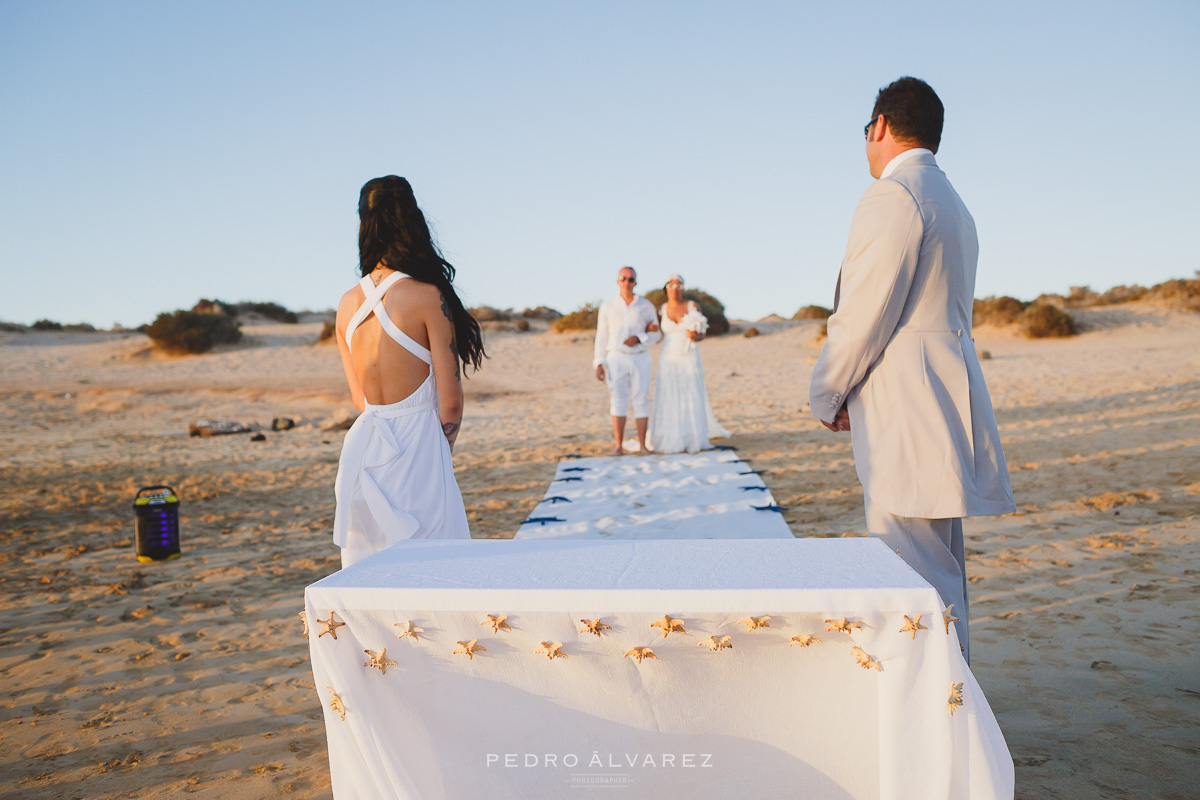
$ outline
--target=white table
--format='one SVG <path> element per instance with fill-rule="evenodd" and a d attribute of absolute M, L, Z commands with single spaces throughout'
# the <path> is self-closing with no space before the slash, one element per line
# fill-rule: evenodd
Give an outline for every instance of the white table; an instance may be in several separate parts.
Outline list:
<path fill-rule="evenodd" d="M 334 791 L 337 798 L 560 798 L 582 794 L 636 798 L 736 798 L 763 797 L 1009 800 L 1013 794 L 1013 764 L 990 709 L 960 654 L 953 628 L 946 633 L 936 592 L 877 539 L 554 541 L 405 541 L 308 587 L 305 598 L 314 676 L 325 714 Z M 668 614 L 687 631 L 664 636 L 650 624 Z M 599 637 L 579 631 L 581 619 L 599 619 L 612 628 Z M 827 630 L 826 620 L 844 617 L 862 626 L 851 634 Z M 711 635 L 731 636 L 732 649 L 713 651 L 698 644 Z M 471 638 L 487 649 L 471 657 L 450 652 Z M 951 716 L 947 700 L 955 683 L 962 683 L 963 705 Z M 851 653 L 856 645 L 883 669 L 861 669 Z M 409 621 L 423 629 L 418 639 L 400 639 L 397 625 Z M 363 664 L 382 649 L 393 663 L 383 671 Z M 545 642 L 562 644 L 565 659 L 534 653 Z M 770 615 L 769 625 L 749 633 L 739 620 Z M 480 624 L 487 614 L 507 617 L 508 631 Z M 906 616 L 922 619 L 915 639 L 900 630 Z M 791 637 L 808 634 L 823 640 L 807 647 L 789 646 Z M 647 646 L 656 654 L 637 662 L 625 652 Z M 319 634 L 332 611 L 338 637 Z M 346 718 L 332 709 L 330 686 L 341 700 Z"/>

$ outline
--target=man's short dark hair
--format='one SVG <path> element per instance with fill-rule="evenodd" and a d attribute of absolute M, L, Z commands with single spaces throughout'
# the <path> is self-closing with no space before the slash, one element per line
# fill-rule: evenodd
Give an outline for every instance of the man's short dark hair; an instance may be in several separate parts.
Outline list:
<path fill-rule="evenodd" d="M 944 107 L 936 93 L 928 84 L 919 79 L 905 76 L 900 78 L 879 90 L 874 103 L 873 116 L 884 115 L 891 129 L 894 138 L 905 143 L 914 143 L 936 153 L 940 144 L 944 118 Z"/>

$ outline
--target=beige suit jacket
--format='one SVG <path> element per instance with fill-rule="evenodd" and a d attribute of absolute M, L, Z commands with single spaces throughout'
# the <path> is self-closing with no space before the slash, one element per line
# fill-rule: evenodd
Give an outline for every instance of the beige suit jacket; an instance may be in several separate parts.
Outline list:
<path fill-rule="evenodd" d="M 810 404 L 814 415 L 829 423 L 844 404 L 849 415 L 856 471 L 870 499 L 895 516 L 933 519 L 1010 513 L 1016 509 L 992 406 L 972 337 L 972 310 L 979 244 L 973 218 L 930 153 L 912 157 L 866 191 L 855 213 L 835 297 L 835 313 L 828 319 L 828 337 L 811 377 Z"/>

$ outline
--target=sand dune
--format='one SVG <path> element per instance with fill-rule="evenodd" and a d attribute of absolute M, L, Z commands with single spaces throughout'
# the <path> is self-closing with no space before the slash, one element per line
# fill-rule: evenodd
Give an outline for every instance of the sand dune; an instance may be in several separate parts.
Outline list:
<path fill-rule="evenodd" d="M 137 334 L 0 333 L 0 510 L 3 514 L 0 736 L 0 797 L 320 797 L 330 794 L 323 725 L 298 617 L 305 585 L 338 568 L 338 554 L 330 539 L 333 481 L 342 434 L 321 429 L 323 422 L 350 409 L 335 348 L 314 345 L 322 324 L 248 325 L 244 343 L 198 357 L 160 356 Z M 1009 463 L 1019 513 L 967 521 L 974 667 L 1017 760 L 1018 798 L 1167 798 L 1194 795 L 1200 751 L 1200 645 L 1194 640 L 1200 614 L 1200 315 L 1128 304 L 1073 311 L 1086 332 L 1072 339 L 1031 341 L 1001 330 L 976 329 Z M 454 460 L 475 537 L 509 537 L 540 497 L 564 454 L 601 455 L 608 445 L 607 396 L 590 372 L 591 335 L 505 332 L 490 331 L 485 369 L 469 381 L 467 412 Z M 761 469 L 796 536 L 858 535 L 862 530 L 861 497 L 847 438 L 826 432 L 806 412 L 808 374 L 819 351 L 818 321 L 754 323 L 762 335 L 713 338 L 702 345 L 715 411 L 745 458 Z M 182 494 L 183 558 L 161 564 L 139 565 L 132 554 L 132 498 L 139 485 L 169 483 Z M 299 427 L 252 443 L 247 436 L 188 438 L 187 424 L 203 417 L 269 425 L 275 415 L 295 418 Z"/>

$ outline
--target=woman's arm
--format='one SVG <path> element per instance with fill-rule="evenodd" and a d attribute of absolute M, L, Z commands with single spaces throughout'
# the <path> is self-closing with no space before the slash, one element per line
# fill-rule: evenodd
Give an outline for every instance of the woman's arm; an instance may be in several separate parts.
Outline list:
<path fill-rule="evenodd" d="M 438 395 L 439 417 L 443 430 L 452 450 L 460 428 L 463 411 L 464 395 L 461 379 L 461 362 L 457 349 L 452 315 L 449 305 L 436 287 L 432 287 L 431 297 L 436 305 L 428 310 L 426 316 L 426 326 L 432 357 L 432 366 Z"/>
<path fill-rule="evenodd" d="M 365 400 L 363 391 L 358 378 L 354 371 L 349 348 L 345 338 L 346 329 L 351 318 L 357 309 L 357 299 L 353 296 L 357 290 L 352 290 L 344 295 L 341 301 L 337 312 L 335 325 L 337 342 L 345 374 L 354 405 L 361 413 L 365 408 Z"/>

